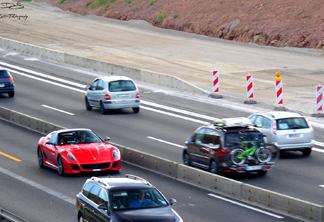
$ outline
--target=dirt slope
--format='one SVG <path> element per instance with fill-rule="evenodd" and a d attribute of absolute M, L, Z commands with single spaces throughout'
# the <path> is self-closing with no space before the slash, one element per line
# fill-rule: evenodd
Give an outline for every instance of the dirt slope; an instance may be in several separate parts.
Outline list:
<path fill-rule="evenodd" d="M 93 14 L 125 20 L 138 19 L 145 20 L 157 26 L 216 37 L 245 42 L 251 42 L 259 44 L 286 47 L 284 46 L 315 48 L 324 48 L 324 0 L 273 0 L 269 1 L 261 0 L 173 0 L 58 0 L 52 0 L 52 3 L 56 4 L 63 9 L 84 14 Z"/>

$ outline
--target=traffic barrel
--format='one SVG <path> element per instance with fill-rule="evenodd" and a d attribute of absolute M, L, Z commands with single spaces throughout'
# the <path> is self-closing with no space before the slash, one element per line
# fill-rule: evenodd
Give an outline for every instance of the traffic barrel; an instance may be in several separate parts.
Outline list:
<path fill-rule="evenodd" d="M 249 72 L 246 76 L 246 86 L 247 94 L 247 98 L 244 102 L 244 103 L 249 104 L 256 104 L 256 101 L 254 99 L 254 86 L 253 77 Z"/>
<path fill-rule="evenodd" d="M 222 98 L 222 95 L 219 94 L 220 88 L 220 78 L 219 71 L 217 70 L 213 70 L 212 75 L 212 93 L 210 95 L 211 97 L 216 98 Z"/>
<path fill-rule="evenodd" d="M 316 100 L 315 109 L 315 113 L 321 113 L 323 110 L 323 89 L 322 85 L 317 85 L 316 88 Z"/>

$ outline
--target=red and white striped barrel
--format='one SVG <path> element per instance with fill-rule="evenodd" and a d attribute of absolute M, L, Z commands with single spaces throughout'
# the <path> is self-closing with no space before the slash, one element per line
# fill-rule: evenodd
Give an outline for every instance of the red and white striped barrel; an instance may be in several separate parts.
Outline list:
<path fill-rule="evenodd" d="M 318 113 L 323 111 L 323 89 L 322 85 L 317 85 L 316 88 L 316 102 L 315 111 Z"/>
<path fill-rule="evenodd" d="M 246 82 L 247 98 L 249 100 L 253 100 L 254 98 L 254 88 L 253 77 L 249 72 L 246 76 Z"/>
<path fill-rule="evenodd" d="M 283 105 L 284 101 L 283 100 L 283 84 L 281 79 L 281 75 L 280 72 L 276 72 L 276 81 L 275 85 L 276 97 L 277 105 Z"/>
<path fill-rule="evenodd" d="M 219 78 L 219 74 L 218 70 L 214 70 L 213 72 L 213 76 L 212 80 L 213 80 L 212 90 L 214 93 L 218 93 L 219 92 L 220 84 Z"/>

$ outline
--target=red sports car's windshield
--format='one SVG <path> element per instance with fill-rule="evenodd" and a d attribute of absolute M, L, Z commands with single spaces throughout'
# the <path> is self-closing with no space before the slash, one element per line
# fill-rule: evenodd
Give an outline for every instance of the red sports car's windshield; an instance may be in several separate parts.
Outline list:
<path fill-rule="evenodd" d="M 101 138 L 99 137 L 94 133 L 90 131 L 74 131 L 70 132 L 63 132 L 58 135 L 58 145 L 73 144 L 91 143 L 95 143 L 102 142 Z"/>

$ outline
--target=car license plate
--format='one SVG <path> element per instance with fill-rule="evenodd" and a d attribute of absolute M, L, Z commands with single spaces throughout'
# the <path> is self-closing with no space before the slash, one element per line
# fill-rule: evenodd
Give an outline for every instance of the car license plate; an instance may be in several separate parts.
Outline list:
<path fill-rule="evenodd" d="M 248 171 L 261 170 L 262 168 L 262 166 L 256 166 L 258 165 L 254 166 L 246 166 L 244 167 L 246 171 Z"/>
<path fill-rule="evenodd" d="M 289 134 L 288 137 L 292 139 L 296 138 L 300 138 L 301 136 L 301 134 Z"/>
<path fill-rule="evenodd" d="M 93 171 L 101 171 L 101 169 L 93 169 Z"/>
<path fill-rule="evenodd" d="M 0 84 L 1 89 L 3 87 L 5 87 L 5 84 Z"/>

